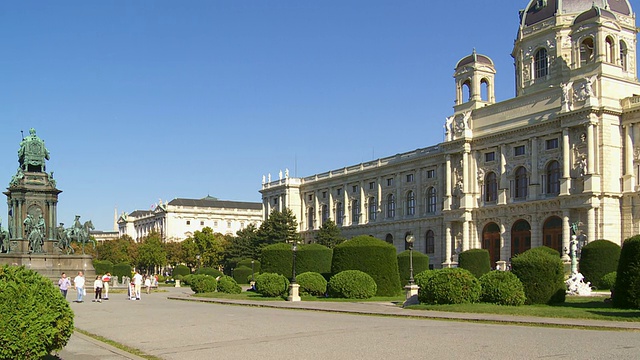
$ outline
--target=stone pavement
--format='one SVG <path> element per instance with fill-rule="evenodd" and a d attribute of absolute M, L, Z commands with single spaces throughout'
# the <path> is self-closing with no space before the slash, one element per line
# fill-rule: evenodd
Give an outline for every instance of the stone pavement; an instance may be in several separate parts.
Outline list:
<path fill-rule="evenodd" d="M 76 315 L 75 321 L 76 327 L 137 349 L 163 359 L 203 359 L 231 357 L 241 354 L 246 357 L 277 358 L 297 357 L 303 359 L 350 358 L 404 358 L 419 357 L 468 358 L 479 352 L 485 355 L 474 358 L 530 358 L 533 351 L 541 357 L 585 358 L 580 351 L 590 351 L 589 358 L 635 359 L 640 349 L 639 323 L 565 319 L 554 319 L 486 314 L 467 314 L 403 309 L 389 303 L 247 301 L 193 298 L 188 288 L 160 288 L 167 291 L 144 295 L 141 301 L 129 301 L 124 294 L 111 294 L 111 300 L 99 303 L 70 304 Z M 139 358 L 76 332 L 67 347 L 58 355 L 66 360 L 93 359 L 135 359 Z M 513 325 L 514 324 L 547 324 L 598 328 L 604 331 L 590 331 L 571 329 L 543 328 Z M 459 322 L 454 320 L 491 321 L 505 324 L 500 325 Z M 465 345 L 452 354 L 449 349 L 462 339 Z M 583 345 L 576 348 L 566 345 L 579 338 Z M 506 337 L 508 343 L 520 342 L 519 347 L 504 346 Z M 455 321 L 425 321 L 425 319 L 446 319 Z M 349 314 L 383 315 L 379 316 L 354 316 Z M 607 329 L 620 329 L 633 331 L 607 331 Z M 286 309 L 307 310 L 312 311 L 287 311 Z M 282 351 L 290 346 L 289 352 Z M 407 342 L 414 346 L 406 347 Z"/>

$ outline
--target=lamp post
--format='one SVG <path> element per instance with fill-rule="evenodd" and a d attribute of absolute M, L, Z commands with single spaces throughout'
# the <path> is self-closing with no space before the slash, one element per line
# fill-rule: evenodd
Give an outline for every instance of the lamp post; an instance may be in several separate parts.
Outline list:
<path fill-rule="evenodd" d="M 415 241 L 415 236 L 411 233 L 406 233 L 405 240 L 409 246 L 410 256 L 410 268 L 409 266 L 410 273 L 409 284 L 404 287 L 406 291 L 406 299 L 404 303 L 403 302 L 403 307 L 410 305 L 418 304 L 418 294 L 419 286 L 414 283 L 413 272 L 413 262 L 412 257 L 413 245 Z"/>
<path fill-rule="evenodd" d="M 252 260 L 251 259 L 251 263 L 252 275 L 251 280 L 253 283 L 254 279 L 254 262 L 256 261 Z"/>
<path fill-rule="evenodd" d="M 292 275 L 291 282 L 289 286 L 289 295 L 287 300 L 292 302 L 301 301 L 299 294 L 299 284 L 296 283 L 296 259 L 297 245 L 295 239 L 292 246 Z"/>
<path fill-rule="evenodd" d="M 291 281 L 293 285 L 294 284 L 296 283 L 296 260 L 297 246 L 294 242 L 292 249 L 293 256 L 292 263 L 292 277 Z"/>

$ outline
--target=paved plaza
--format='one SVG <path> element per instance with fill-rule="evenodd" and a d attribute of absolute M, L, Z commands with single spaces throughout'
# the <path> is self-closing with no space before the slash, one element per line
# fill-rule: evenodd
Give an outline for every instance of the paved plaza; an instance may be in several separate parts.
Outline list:
<path fill-rule="evenodd" d="M 332 308 L 372 314 L 393 315 L 397 312 L 422 313 L 426 312 L 399 309 L 390 305 L 372 303 L 317 303 L 320 311 L 249 306 L 174 300 L 167 297 L 187 297 L 191 291 L 187 288 L 165 288 L 169 292 L 159 292 L 144 296 L 141 301 L 129 301 L 124 294 L 112 294 L 110 300 L 100 303 L 72 303 L 76 327 L 164 359 L 203 359 L 243 357 L 269 359 L 295 358 L 300 359 L 402 359 L 425 358 L 458 359 L 526 359 L 545 358 L 574 359 L 637 359 L 640 352 L 640 331 L 587 330 L 435 320 L 422 318 L 389 316 L 368 316 L 332 312 Z M 59 354 L 65 360 L 89 359 L 139 359 L 110 348 L 76 333 L 67 347 Z M 303 307 L 305 303 L 263 302 L 269 305 Z"/>

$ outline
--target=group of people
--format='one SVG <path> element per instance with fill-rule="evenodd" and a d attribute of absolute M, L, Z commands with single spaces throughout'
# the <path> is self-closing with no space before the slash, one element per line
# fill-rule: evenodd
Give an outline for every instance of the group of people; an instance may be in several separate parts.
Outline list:
<path fill-rule="evenodd" d="M 141 275 L 137 269 L 135 274 L 131 280 L 129 287 L 129 300 L 140 300 L 140 296 L 143 283 L 146 290 L 146 294 L 150 294 L 151 289 L 152 285 L 157 286 L 157 276 L 153 277 L 148 275 Z"/>
<path fill-rule="evenodd" d="M 108 271 L 105 275 L 97 275 L 93 283 L 94 291 L 94 297 L 93 302 L 101 302 L 109 299 L 109 284 L 111 280 L 111 275 Z M 73 286 L 77 293 L 77 297 L 76 302 L 80 303 L 84 302 L 84 298 L 87 294 L 86 287 L 86 281 L 83 272 L 79 271 L 77 276 L 73 280 Z M 68 290 L 71 288 L 72 284 L 70 278 L 63 272 L 58 282 L 59 289 L 66 300 Z M 103 288 L 104 290 L 104 298 L 103 295 Z"/>

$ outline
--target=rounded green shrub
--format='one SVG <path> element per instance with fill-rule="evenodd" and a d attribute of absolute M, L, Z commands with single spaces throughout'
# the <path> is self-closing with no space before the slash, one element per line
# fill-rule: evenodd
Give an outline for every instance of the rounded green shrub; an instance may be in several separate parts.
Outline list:
<path fill-rule="evenodd" d="M 373 278 L 377 286 L 376 296 L 395 296 L 401 293 L 401 288 L 396 249 L 393 245 L 386 242 L 367 235 L 355 237 L 340 244 L 333 249 L 332 270 L 332 274 L 337 274 L 346 270 L 359 270 L 368 274 Z"/>
<path fill-rule="evenodd" d="M 174 278 L 177 280 L 181 280 L 181 282 L 185 285 L 191 285 L 192 283 L 192 282 L 196 276 L 205 276 L 203 275 L 189 274 L 187 275 L 178 275 Z"/>
<path fill-rule="evenodd" d="M 377 286 L 373 278 L 366 273 L 358 270 L 346 270 L 332 276 L 328 283 L 327 288 L 329 296 L 338 298 L 359 299 L 366 299 L 372 297 L 376 294 Z"/>
<path fill-rule="evenodd" d="M 224 275 L 219 278 L 217 284 L 217 291 L 219 292 L 233 294 L 241 294 L 242 290 L 241 286 L 237 284 L 235 280 L 229 276 Z"/>
<path fill-rule="evenodd" d="M 512 271 L 521 281 L 525 291 L 526 299 L 525 304 L 548 304 L 561 303 L 565 301 L 566 290 L 566 286 L 564 282 L 564 266 L 560 257 L 543 250 L 535 250 L 541 248 L 535 248 L 515 256 L 512 260 Z"/>
<path fill-rule="evenodd" d="M 615 285 L 617 274 L 616 270 L 607 274 L 602 277 L 600 282 L 601 286 L 599 289 L 601 289 L 605 290 L 610 289 L 613 291 Z"/>
<path fill-rule="evenodd" d="M 216 278 L 223 275 L 223 273 L 217 269 L 208 267 L 203 267 L 196 270 L 195 274 L 206 275 L 208 275 L 214 278 Z"/>
<path fill-rule="evenodd" d="M 330 276 L 333 251 L 328 247 L 318 244 L 305 244 L 298 247 L 298 250 L 296 256 L 296 273 L 313 272 L 319 273 L 326 277 Z"/>
<path fill-rule="evenodd" d="M 251 261 L 253 260 L 249 259 L 244 259 L 240 261 L 239 261 L 236 266 L 238 267 L 245 266 L 249 268 L 253 267 L 252 266 Z M 258 260 L 254 260 L 253 268 L 255 273 L 260 273 L 261 271 L 261 262 Z"/>
<path fill-rule="evenodd" d="M 619 308 L 640 308 L 640 234 L 623 241 L 617 272 L 617 277 L 612 294 L 613 306 Z"/>
<path fill-rule="evenodd" d="M 538 246 L 540 247 L 536 247 L 529 250 L 527 251 L 536 252 L 540 252 L 545 253 L 549 255 L 554 255 L 552 256 L 560 257 L 560 253 L 556 250 L 550 247 L 546 246 Z"/>
<path fill-rule="evenodd" d="M 490 255 L 487 249 L 470 249 L 460 253 L 458 259 L 458 267 L 465 269 L 469 271 L 475 276 L 479 278 L 483 275 L 491 271 L 491 264 Z"/>
<path fill-rule="evenodd" d="M 67 343 L 74 330 L 73 320 L 74 314 L 58 288 L 50 280 L 31 270 L 21 267 L 2 265 L 0 271 L 0 359 L 39 359 L 49 354 L 53 351 L 62 349 Z"/>
<path fill-rule="evenodd" d="M 172 274 L 174 278 L 179 275 L 183 275 L 182 276 L 190 274 L 191 272 L 190 268 L 184 265 L 181 264 L 174 266 Z"/>
<path fill-rule="evenodd" d="M 256 273 L 248 275 L 246 281 L 247 281 L 246 284 L 248 284 L 252 282 L 250 281 L 255 281 L 255 279 L 261 274 L 256 272 Z"/>
<path fill-rule="evenodd" d="M 218 283 L 217 283 L 216 279 L 208 275 L 189 275 L 190 277 L 189 283 L 192 290 L 196 293 L 202 293 L 215 292 L 217 288 Z"/>
<path fill-rule="evenodd" d="M 327 290 L 327 282 L 325 278 L 319 273 L 315 272 L 306 272 L 301 274 L 296 277 L 296 281 L 300 286 L 300 290 L 301 294 L 316 296 L 321 296 L 325 294 Z"/>
<path fill-rule="evenodd" d="M 495 270 L 482 275 L 479 279 L 482 289 L 480 301 L 502 305 L 519 306 L 525 303 L 526 298 L 523 285 L 516 275 L 510 272 Z"/>
<path fill-rule="evenodd" d="M 398 263 L 399 273 L 401 280 L 401 284 L 406 284 L 409 282 L 410 274 L 410 255 L 411 251 L 406 250 L 397 254 L 397 259 Z M 429 269 L 429 257 L 422 253 L 413 250 L 413 265 L 414 281 L 416 274 Z"/>
<path fill-rule="evenodd" d="M 425 270 L 415 275 L 414 278 L 415 283 L 419 286 L 418 296 L 418 300 L 422 303 L 426 303 L 427 301 L 425 297 L 426 293 L 420 289 L 424 289 L 426 285 L 431 278 L 436 272 L 435 270 Z"/>
<path fill-rule="evenodd" d="M 268 297 L 277 297 L 285 295 L 288 293 L 289 284 L 289 280 L 282 275 L 273 273 L 263 273 L 256 278 L 256 291 L 263 296 Z"/>
<path fill-rule="evenodd" d="M 600 289 L 609 288 L 602 284 L 602 277 L 607 274 L 617 270 L 621 249 L 619 245 L 607 240 L 595 240 L 582 247 L 579 265 L 579 272 L 585 277 L 584 281 L 588 282 Z"/>
<path fill-rule="evenodd" d="M 112 275 L 118 277 L 121 282 L 124 276 L 131 278 L 132 276 L 132 268 L 130 264 L 126 263 L 118 263 L 113 266 L 113 268 Z"/>
<path fill-rule="evenodd" d="M 293 256 L 292 249 L 292 245 L 287 243 L 276 243 L 263 248 L 261 258 L 261 264 L 262 272 L 267 273 L 274 273 L 283 275 L 289 280 L 292 276 L 292 262 Z"/>
<path fill-rule="evenodd" d="M 446 268 L 444 269 L 434 270 L 432 274 L 428 275 L 426 281 L 422 280 L 423 286 L 419 290 L 418 298 L 422 302 L 429 304 L 451 304 L 474 303 L 479 301 L 481 293 L 481 288 L 479 280 L 473 274 L 467 270 L 459 268 Z"/>
<path fill-rule="evenodd" d="M 106 272 L 113 273 L 113 268 L 114 266 L 112 262 L 108 260 L 93 260 L 93 264 L 96 274 L 101 275 L 108 273 Z"/>
<path fill-rule="evenodd" d="M 249 282 L 246 282 L 248 278 L 250 278 L 252 273 L 251 268 L 249 268 L 245 266 L 241 266 L 236 268 L 233 270 L 233 278 L 237 283 L 246 284 Z"/>

